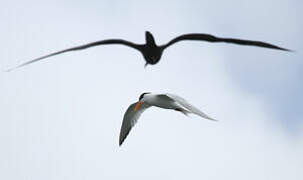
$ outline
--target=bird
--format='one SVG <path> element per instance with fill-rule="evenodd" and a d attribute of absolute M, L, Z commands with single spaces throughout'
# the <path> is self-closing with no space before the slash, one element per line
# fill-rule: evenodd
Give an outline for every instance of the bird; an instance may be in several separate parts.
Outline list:
<path fill-rule="evenodd" d="M 9 71 L 28 65 L 46 58 L 68 52 L 73 51 L 83 50 L 92 47 L 103 45 L 124 45 L 139 51 L 143 56 L 146 61 L 144 67 L 148 65 L 154 65 L 158 63 L 162 57 L 163 51 L 172 45 L 178 42 L 187 40 L 200 41 L 204 41 L 214 43 L 222 42 L 241 45 L 254 46 L 273 49 L 277 50 L 288 51 L 292 51 L 289 49 L 283 48 L 266 42 L 240 39 L 228 38 L 217 37 L 213 35 L 209 34 L 197 33 L 184 34 L 176 37 L 165 44 L 161 45 L 156 44 L 154 36 L 149 31 L 145 31 L 145 44 L 138 44 L 128 41 L 121 39 L 109 39 L 97 41 L 74 47 L 55 52 L 26 62 L 8 70 Z"/>
<path fill-rule="evenodd" d="M 191 114 L 189 113 L 195 114 L 203 118 L 214 121 L 218 121 L 217 120 L 210 117 L 189 103 L 183 98 L 177 95 L 172 94 L 168 93 L 162 94 L 158 94 L 147 92 L 140 94 L 140 96 L 138 102 L 131 104 L 126 111 L 124 115 L 122 125 L 120 131 L 119 141 L 119 145 L 120 147 L 128 135 L 133 126 L 136 124 L 139 118 L 144 111 L 150 107 L 153 106 L 165 109 L 169 109 L 177 111 L 182 113 L 185 115 Z"/>

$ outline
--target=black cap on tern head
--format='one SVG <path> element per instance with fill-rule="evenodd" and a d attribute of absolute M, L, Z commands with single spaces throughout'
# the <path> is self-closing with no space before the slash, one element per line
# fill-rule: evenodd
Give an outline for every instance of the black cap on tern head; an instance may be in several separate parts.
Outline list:
<path fill-rule="evenodd" d="M 139 98 L 139 101 L 145 96 L 143 95 L 150 94 L 150 92 L 144 92 L 146 93 L 142 93 Z"/>

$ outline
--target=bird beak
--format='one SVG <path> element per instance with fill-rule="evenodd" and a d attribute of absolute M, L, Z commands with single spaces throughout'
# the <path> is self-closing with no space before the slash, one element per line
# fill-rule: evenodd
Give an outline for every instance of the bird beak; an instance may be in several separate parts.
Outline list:
<path fill-rule="evenodd" d="M 137 101 L 139 102 L 137 103 L 134 111 L 136 112 L 138 110 L 142 103 L 141 101 Z"/>
<path fill-rule="evenodd" d="M 148 63 L 145 63 L 144 67 L 145 69 L 148 65 Z"/>

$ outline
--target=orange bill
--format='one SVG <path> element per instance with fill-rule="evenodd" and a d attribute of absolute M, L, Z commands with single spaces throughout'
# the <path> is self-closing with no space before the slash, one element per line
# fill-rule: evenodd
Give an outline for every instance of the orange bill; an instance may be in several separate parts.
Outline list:
<path fill-rule="evenodd" d="M 137 101 L 139 102 L 137 103 L 134 111 L 136 112 L 139 108 L 142 103 L 141 101 Z"/>

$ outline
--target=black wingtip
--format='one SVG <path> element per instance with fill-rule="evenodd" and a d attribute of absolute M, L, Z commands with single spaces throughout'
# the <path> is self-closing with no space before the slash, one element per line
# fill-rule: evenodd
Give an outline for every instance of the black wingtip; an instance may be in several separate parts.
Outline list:
<path fill-rule="evenodd" d="M 121 147 L 121 145 L 122 145 L 124 140 L 121 140 L 120 138 L 119 143 L 119 147 Z"/>
<path fill-rule="evenodd" d="M 296 53 L 297 51 L 289 49 L 286 49 L 284 50 L 292 53 Z"/>
<path fill-rule="evenodd" d="M 280 47 L 276 50 L 280 50 L 294 53 L 295 52 L 297 51 L 289 49 L 284 48 L 280 48 Z"/>
<path fill-rule="evenodd" d="M 23 67 L 30 64 L 34 62 L 35 60 L 34 61 L 30 61 L 19 65 L 8 69 L 4 71 L 9 72 L 10 72 L 22 67 Z"/>
<path fill-rule="evenodd" d="M 219 122 L 219 120 L 215 119 L 209 119 L 215 122 Z"/>
<path fill-rule="evenodd" d="M 290 49 L 284 48 L 283 47 L 270 44 L 269 43 L 269 47 L 268 45 L 267 48 L 272 48 L 272 49 L 286 51 L 291 52 L 295 52 L 295 51 Z M 264 47 L 266 48 L 266 46 Z"/>
<path fill-rule="evenodd" d="M 121 137 L 119 139 L 119 147 L 121 147 L 123 143 L 126 138 L 124 137 L 125 138 Z"/>

